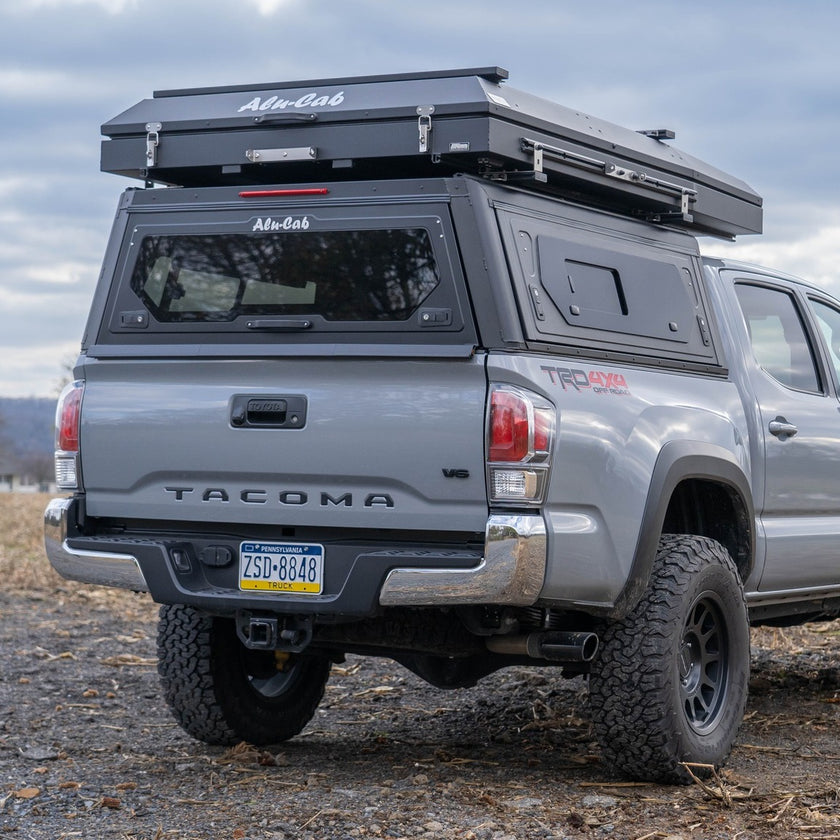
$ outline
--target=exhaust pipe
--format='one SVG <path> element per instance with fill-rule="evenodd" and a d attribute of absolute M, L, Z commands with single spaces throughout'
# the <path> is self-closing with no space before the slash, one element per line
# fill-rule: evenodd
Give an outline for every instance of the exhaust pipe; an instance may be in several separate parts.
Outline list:
<path fill-rule="evenodd" d="M 486 639 L 486 646 L 491 652 L 509 655 L 523 655 L 531 658 L 562 662 L 590 662 L 596 654 L 599 644 L 598 636 L 594 633 L 588 632 L 556 631 L 546 631 L 517 636 L 496 636 Z"/>

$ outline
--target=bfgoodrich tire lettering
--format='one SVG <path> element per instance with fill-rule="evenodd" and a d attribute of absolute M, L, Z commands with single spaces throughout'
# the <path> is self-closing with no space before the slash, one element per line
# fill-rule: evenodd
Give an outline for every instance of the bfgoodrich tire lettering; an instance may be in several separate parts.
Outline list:
<path fill-rule="evenodd" d="M 208 616 L 188 606 L 161 606 L 157 640 L 159 662 L 158 669 L 165 698 L 176 720 L 188 734 L 209 744 L 230 745 L 243 740 L 258 745 L 277 743 L 297 735 L 311 718 L 323 695 L 330 668 L 329 660 L 321 656 L 277 655 L 272 651 L 249 651 L 239 642 L 233 620 Z"/>
<path fill-rule="evenodd" d="M 625 619 L 610 625 L 604 634 L 599 655 L 593 663 L 590 680 L 593 723 L 602 748 L 605 764 L 639 780 L 686 783 L 692 778 L 682 763 L 720 766 L 728 757 L 742 720 L 747 697 L 749 670 L 749 627 L 742 585 L 729 555 L 719 543 L 706 538 L 682 535 L 662 536 L 649 585 L 642 599 Z"/>

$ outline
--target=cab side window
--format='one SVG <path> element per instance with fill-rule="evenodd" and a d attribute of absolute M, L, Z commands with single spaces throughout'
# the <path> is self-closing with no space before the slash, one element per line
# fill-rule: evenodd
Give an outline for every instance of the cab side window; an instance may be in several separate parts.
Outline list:
<path fill-rule="evenodd" d="M 804 392 L 822 393 L 822 387 L 813 350 L 796 303 L 791 295 L 783 290 L 738 282 L 735 288 L 747 327 L 756 361 L 769 375 L 788 388 Z"/>
<path fill-rule="evenodd" d="M 817 322 L 824 339 L 835 374 L 838 382 L 840 382 L 840 311 L 822 301 L 811 299 L 812 306 Z"/>

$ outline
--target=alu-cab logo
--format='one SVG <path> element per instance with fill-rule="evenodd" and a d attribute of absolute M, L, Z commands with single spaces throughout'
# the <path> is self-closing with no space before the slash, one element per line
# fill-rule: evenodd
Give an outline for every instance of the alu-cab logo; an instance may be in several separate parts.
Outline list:
<path fill-rule="evenodd" d="M 275 219 L 271 217 L 258 217 L 251 228 L 252 232 L 262 231 L 263 232 L 294 231 L 308 230 L 310 227 L 310 222 L 307 216 L 298 217 L 290 216 L 280 219 Z"/>
<path fill-rule="evenodd" d="M 281 110 L 326 107 L 335 107 L 344 102 L 344 91 L 341 90 L 331 96 L 321 95 L 316 91 L 309 92 L 294 100 L 286 99 L 276 95 L 269 96 L 264 99 L 258 96 L 253 98 L 247 103 L 238 108 L 239 113 L 248 111 L 255 112 L 261 112 Z"/>

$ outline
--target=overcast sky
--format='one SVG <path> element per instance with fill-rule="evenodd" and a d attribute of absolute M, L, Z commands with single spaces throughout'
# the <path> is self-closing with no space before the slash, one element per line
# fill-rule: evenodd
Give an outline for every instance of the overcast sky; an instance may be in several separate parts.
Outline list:
<path fill-rule="evenodd" d="M 749 183 L 765 199 L 765 233 L 730 245 L 710 238 L 700 241 L 704 253 L 733 255 L 804 276 L 840 294 L 840 2 L 836 0 L 673 0 L 529 1 L 471 0 L 18 0 L 0 1 L 0 396 L 52 396 L 68 362 L 75 358 L 118 196 L 132 182 L 99 172 L 100 125 L 156 90 L 495 65 L 509 69 L 511 85 L 630 128 L 671 128 L 677 132 L 676 146 Z"/>

